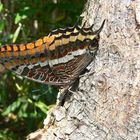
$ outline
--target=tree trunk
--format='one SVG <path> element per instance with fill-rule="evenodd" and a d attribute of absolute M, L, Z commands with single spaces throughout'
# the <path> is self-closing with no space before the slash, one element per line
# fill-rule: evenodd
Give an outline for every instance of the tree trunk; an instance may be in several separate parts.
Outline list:
<path fill-rule="evenodd" d="M 100 36 L 100 43 L 98 52 L 94 61 L 92 62 L 90 71 L 91 75 L 85 74 L 80 80 L 79 86 L 76 92 L 60 107 L 52 111 L 55 119 L 53 123 L 48 126 L 45 125 L 43 129 L 37 131 L 29 135 L 27 139 L 30 140 L 89 140 L 137 140 L 140 136 L 140 114 L 139 110 L 140 108 L 139 104 L 140 94 L 140 0 L 88 0 L 85 6 L 84 12 L 82 14 L 83 18 L 83 22 L 86 21 L 87 26 L 91 25 L 95 23 L 94 29 L 98 29 L 104 19 L 106 19 L 106 22 Z"/>

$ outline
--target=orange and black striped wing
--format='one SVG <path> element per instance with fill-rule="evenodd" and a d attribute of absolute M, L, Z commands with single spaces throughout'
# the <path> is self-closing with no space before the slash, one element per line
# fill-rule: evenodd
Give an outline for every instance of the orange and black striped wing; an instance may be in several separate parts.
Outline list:
<path fill-rule="evenodd" d="M 93 59 L 95 55 L 99 45 L 91 44 L 91 42 L 96 36 L 96 35 L 91 33 L 93 32 L 88 28 L 85 29 L 85 31 L 81 28 L 77 26 L 75 28 L 71 28 L 64 30 L 62 30 L 57 33 L 57 31 L 56 31 L 51 34 L 56 36 L 55 37 L 52 43 L 50 44 L 49 49 L 49 57 L 48 59 L 49 65 L 52 70 L 54 74 L 60 76 L 61 78 L 65 77 L 65 84 L 69 84 L 75 81 L 76 77 L 78 77 L 80 74 Z M 93 45 L 92 54 L 90 53 L 89 48 L 90 45 Z"/>
<path fill-rule="evenodd" d="M 64 29 L 60 29 L 52 31 L 49 35 L 42 38 L 34 42 L 25 44 L 15 45 L 6 45 L 1 47 L 0 50 L 0 64 L 1 64 L 7 69 L 11 70 L 20 75 L 35 81 L 53 85 L 57 85 L 62 86 L 70 85 L 79 75 L 93 59 L 96 53 L 98 48 L 99 34 L 102 28 L 103 28 L 104 22 L 103 23 L 100 29 L 94 32 L 93 32 L 91 27 L 87 28 L 79 27 L 80 26 L 69 27 Z"/>
<path fill-rule="evenodd" d="M 61 85 L 62 83 L 61 79 L 60 78 L 55 76 L 52 71 L 49 65 L 48 60 L 48 48 L 49 44 L 53 41 L 54 37 L 55 36 L 49 37 L 47 36 L 43 38 L 38 40 L 35 42 L 25 44 L 15 45 L 6 45 L 1 47 L 0 50 L 0 62 L 6 69 L 11 70 L 17 74 L 25 77 L 32 80 L 39 82 L 55 85 Z"/>

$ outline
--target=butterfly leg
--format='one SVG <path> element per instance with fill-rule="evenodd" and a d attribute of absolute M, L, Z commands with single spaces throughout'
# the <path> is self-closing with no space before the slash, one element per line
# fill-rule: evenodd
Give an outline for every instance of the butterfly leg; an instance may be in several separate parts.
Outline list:
<path fill-rule="evenodd" d="M 64 99 L 66 94 L 68 90 L 68 87 L 62 89 L 60 89 L 57 96 L 57 101 L 55 106 L 53 107 L 51 107 L 53 108 L 49 110 L 47 114 L 47 116 L 43 123 L 44 123 L 46 129 L 52 125 L 54 124 L 56 118 L 55 117 L 55 111 L 59 110 L 63 105 L 64 103 Z"/>
<path fill-rule="evenodd" d="M 69 86 L 67 86 L 64 88 L 59 90 L 57 97 L 57 100 L 56 105 L 59 106 L 63 106 L 64 102 L 64 101 L 66 97 L 67 91 L 68 93 Z"/>
<path fill-rule="evenodd" d="M 94 74 L 94 72 L 89 72 L 91 73 L 81 74 L 79 77 L 79 78 L 86 77 L 90 76 Z"/>
<path fill-rule="evenodd" d="M 73 94 L 74 94 L 78 93 L 74 90 L 78 88 L 77 87 L 79 83 L 79 79 L 76 80 L 76 81 L 62 89 L 60 89 L 57 97 L 57 102 L 55 106 L 50 110 L 49 111 L 47 116 L 45 120 L 44 121 L 45 128 L 47 128 L 52 125 L 53 125 L 53 124 L 55 121 L 55 112 L 60 110 L 62 109 L 64 104 L 67 98 L 69 101 L 70 96 Z M 71 92 L 72 94 L 70 94 Z"/>
<path fill-rule="evenodd" d="M 46 119 L 44 121 L 45 128 L 47 128 L 54 124 L 56 118 L 55 117 L 55 112 L 61 110 L 62 107 L 63 109 L 63 105 L 65 101 L 66 95 L 67 95 L 69 86 L 67 86 L 64 88 L 59 90 L 57 97 L 57 101 L 55 106 L 51 109 L 48 111 Z"/>
<path fill-rule="evenodd" d="M 61 106 L 63 106 L 66 100 L 69 100 L 72 94 L 76 94 L 77 93 L 77 89 L 79 84 L 79 78 L 78 78 L 74 80 L 73 80 L 70 84 L 66 86 L 62 89 L 60 89 L 57 97 L 57 101 L 56 105 Z"/>
<path fill-rule="evenodd" d="M 94 70 L 93 72 L 90 72 L 91 68 L 90 65 L 86 68 L 85 68 L 79 76 L 79 78 L 86 77 L 90 76 L 94 74 Z"/>
<path fill-rule="evenodd" d="M 73 93 L 71 94 L 76 94 L 77 92 L 78 91 L 73 91 L 71 88 L 71 86 L 68 90 L 68 92 Z"/>

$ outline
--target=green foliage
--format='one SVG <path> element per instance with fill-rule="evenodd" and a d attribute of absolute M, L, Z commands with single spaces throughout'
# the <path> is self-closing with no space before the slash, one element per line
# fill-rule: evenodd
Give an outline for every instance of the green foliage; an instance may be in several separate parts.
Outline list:
<path fill-rule="evenodd" d="M 84 1 L 78 0 L 26 0 L 22 1 L 22 0 L 11 0 L 5 1 L 0 2 L 0 45 L 15 43 L 24 43 L 32 41 L 37 39 L 47 34 L 53 29 L 61 27 L 73 26 L 77 20 L 83 9 Z M 55 103 L 58 90 L 54 87 L 49 86 L 44 84 L 40 84 L 23 78 L 16 75 L 8 71 L 4 73 L 0 73 L 0 140 L 19 140 L 24 139 L 24 136 L 37 129 L 41 127 L 43 119 L 46 117 L 46 114 L 50 107 Z"/>

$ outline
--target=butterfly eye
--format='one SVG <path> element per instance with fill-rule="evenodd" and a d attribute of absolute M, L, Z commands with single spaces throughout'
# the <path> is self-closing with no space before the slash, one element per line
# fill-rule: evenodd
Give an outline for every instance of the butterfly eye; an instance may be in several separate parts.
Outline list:
<path fill-rule="evenodd" d="M 96 55 L 95 54 L 99 45 L 98 40 L 99 39 L 95 38 L 91 41 L 90 42 L 89 49 L 91 54 L 92 52 L 92 55 Z"/>
<path fill-rule="evenodd" d="M 99 43 L 98 39 L 96 38 L 92 40 L 91 43 L 91 47 L 98 47 Z"/>

